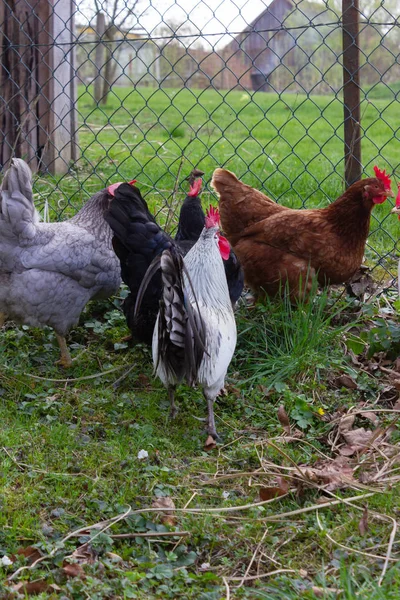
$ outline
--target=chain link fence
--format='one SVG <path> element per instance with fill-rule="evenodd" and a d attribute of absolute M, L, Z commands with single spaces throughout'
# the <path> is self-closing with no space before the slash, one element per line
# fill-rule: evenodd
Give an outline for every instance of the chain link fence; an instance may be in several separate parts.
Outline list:
<path fill-rule="evenodd" d="M 185 179 L 193 167 L 201 168 L 208 183 L 216 166 L 226 166 L 252 186 L 262 189 L 274 199 L 292 207 L 320 207 L 334 200 L 344 189 L 346 161 L 362 154 L 357 166 L 364 176 L 371 176 L 374 163 L 400 178 L 399 108 L 400 78 L 400 7 L 397 0 L 363 0 L 359 8 L 356 0 L 287 0 L 25 0 L 1 0 L 0 9 L 1 80 L 0 85 L 1 144 L 0 161 L 4 168 L 12 155 L 24 157 L 38 175 L 35 182 L 36 202 L 45 219 L 62 219 L 75 213 L 85 200 L 97 190 L 115 181 L 137 179 L 152 209 L 161 210 L 161 220 L 177 208 L 188 186 Z M 398 221 L 389 214 L 389 201 L 374 209 L 366 261 L 387 279 L 396 274 Z M 353 85 L 351 112 L 344 117 L 344 77 Z M 344 140 L 347 121 L 362 128 L 345 151 Z M 343 33 L 352 18 L 348 34 L 353 53 L 347 56 Z M 202 195 L 206 202 L 211 191 L 207 186 Z"/>

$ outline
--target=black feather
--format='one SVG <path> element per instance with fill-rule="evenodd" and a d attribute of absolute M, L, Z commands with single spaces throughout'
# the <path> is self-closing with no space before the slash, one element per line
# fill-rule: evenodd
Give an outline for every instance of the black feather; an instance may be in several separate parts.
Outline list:
<path fill-rule="evenodd" d="M 163 297 L 160 303 L 158 338 L 158 352 L 156 364 L 156 370 L 161 360 L 170 377 L 179 381 L 185 378 L 189 385 L 195 385 L 197 381 L 197 374 L 205 352 L 206 330 L 196 301 L 196 310 L 186 298 L 183 276 L 184 272 L 190 286 L 191 283 L 181 255 L 173 249 L 164 252 L 161 261 L 163 288 Z M 195 298 L 194 291 L 192 287 L 192 293 Z"/>

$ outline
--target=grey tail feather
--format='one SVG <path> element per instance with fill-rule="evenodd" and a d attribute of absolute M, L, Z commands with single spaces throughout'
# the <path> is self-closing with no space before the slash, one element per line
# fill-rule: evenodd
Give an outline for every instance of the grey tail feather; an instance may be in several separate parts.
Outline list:
<path fill-rule="evenodd" d="M 179 374 L 184 375 L 189 385 L 195 385 L 197 378 L 197 372 L 205 352 L 206 330 L 196 300 L 197 310 L 193 310 L 192 304 L 188 300 L 184 287 L 183 274 L 186 276 L 192 289 L 192 293 L 195 298 L 194 290 L 184 264 L 182 257 L 179 253 L 167 250 L 162 253 L 161 265 L 163 284 L 163 296 L 160 303 L 159 336 L 157 367 L 161 359 L 172 372 L 179 378 Z"/>
<path fill-rule="evenodd" d="M 5 174 L 1 187 L 1 191 L 6 191 L 10 193 L 19 192 L 33 204 L 32 183 L 32 173 L 29 167 L 24 160 L 17 158 L 12 158 L 11 165 Z"/>

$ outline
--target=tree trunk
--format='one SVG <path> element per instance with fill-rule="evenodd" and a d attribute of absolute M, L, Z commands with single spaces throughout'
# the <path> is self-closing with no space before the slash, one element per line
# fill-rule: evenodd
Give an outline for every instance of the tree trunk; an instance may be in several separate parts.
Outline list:
<path fill-rule="evenodd" d="M 114 82 L 117 65 L 117 59 L 115 58 L 116 50 L 112 37 L 109 37 L 106 46 L 106 60 L 104 68 L 103 90 L 102 94 L 101 103 L 106 105 L 109 92 Z"/>
<path fill-rule="evenodd" d="M 103 42 L 105 30 L 105 17 L 104 13 L 98 12 L 96 20 L 96 33 L 97 43 L 95 53 L 95 68 L 94 91 L 94 98 L 97 104 L 99 103 L 102 97 L 103 81 L 102 75 L 102 71 L 104 66 L 104 42 Z"/>

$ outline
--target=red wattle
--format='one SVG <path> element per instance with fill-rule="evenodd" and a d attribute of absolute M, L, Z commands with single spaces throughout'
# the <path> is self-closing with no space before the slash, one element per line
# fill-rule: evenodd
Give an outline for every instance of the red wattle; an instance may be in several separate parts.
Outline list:
<path fill-rule="evenodd" d="M 228 259 L 230 255 L 230 245 L 228 241 L 224 236 L 218 235 L 218 243 L 221 256 L 223 260 L 228 260 Z"/>
<path fill-rule="evenodd" d="M 190 186 L 190 189 L 187 195 L 190 197 L 194 197 L 198 195 L 200 193 L 202 185 L 202 179 L 200 178 L 196 180 L 195 180 L 193 184 L 193 185 Z"/>

